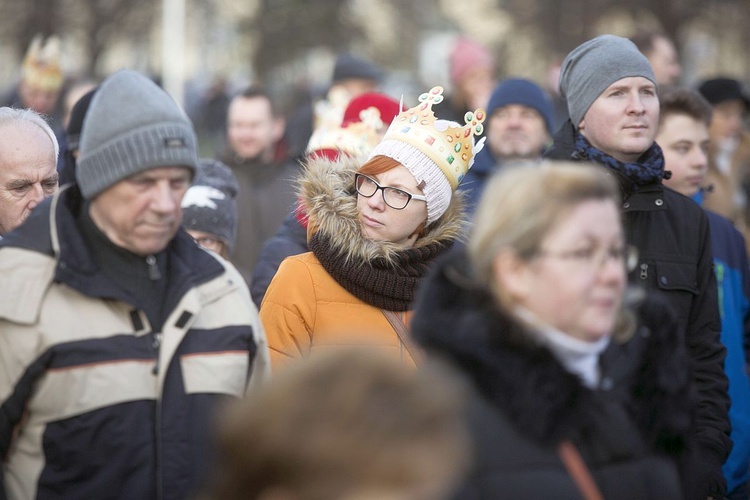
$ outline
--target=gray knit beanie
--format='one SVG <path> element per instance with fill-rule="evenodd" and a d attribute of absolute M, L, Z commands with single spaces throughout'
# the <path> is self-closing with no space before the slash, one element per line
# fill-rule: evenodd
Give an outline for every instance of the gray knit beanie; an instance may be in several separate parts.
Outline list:
<path fill-rule="evenodd" d="M 106 79 L 97 90 L 84 119 L 77 164 L 76 176 L 83 198 L 90 199 L 121 180 L 143 171 L 155 168 L 173 166 L 183 166 L 195 171 L 197 165 L 196 138 L 190 120 L 170 96 L 156 84 L 141 74 L 130 70 L 121 70 Z"/>
<path fill-rule="evenodd" d="M 219 237 L 227 246 L 230 255 L 233 251 L 236 240 L 238 225 L 238 212 L 236 199 L 239 189 L 238 181 L 228 166 L 218 160 L 200 159 L 199 166 L 194 182 L 188 190 L 182 200 L 183 215 L 183 228 L 190 230 L 196 230 Z"/>
<path fill-rule="evenodd" d="M 562 64 L 559 85 L 561 96 L 566 99 L 571 120 L 576 129 L 591 105 L 610 85 L 621 79 L 629 77 L 643 77 L 655 83 L 655 79 L 651 65 L 646 58 L 629 39 L 611 35 L 601 35 L 582 44 L 569 53 Z"/>

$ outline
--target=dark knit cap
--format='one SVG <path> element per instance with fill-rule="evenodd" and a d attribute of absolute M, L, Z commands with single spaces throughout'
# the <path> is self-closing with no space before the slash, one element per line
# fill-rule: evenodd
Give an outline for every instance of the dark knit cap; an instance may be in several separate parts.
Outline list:
<path fill-rule="evenodd" d="M 655 78 L 649 62 L 630 39 L 612 35 L 600 35 L 580 45 L 568 54 L 562 64 L 559 85 L 561 96 L 567 100 L 569 115 L 576 130 L 592 103 L 612 84 L 626 77 L 643 77 L 655 83 Z"/>
<path fill-rule="evenodd" d="M 698 90 L 703 97 L 712 105 L 716 105 L 726 101 L 737 100 L 741 100 L 744 104 L 746 109 L 750 109 L 750 100 L 743 90 L 739 81 L 734 79 L 723 77 L 710 79 L 703 82 L 699 85 Z"/>
<path fill-rule="evenodd" d="M 66 130 L 67 150 L 75 150 L 79 149 L 80 137 L 82 130 L 84 118 L 94 96 L 99 87 L 96 87 L 83 95 L 74 105 L 71 110 L 70 118 Z"/>
<path fill-rule="evenodd" d="M 109 77 L 99 86 L 85 115 L 79 149 L 80 153 L 77 165 L 76 176 L 83 198 L 90 199 L 121 180 L 141 172 L 155 168 L 175 166 L 184 166 L 194 171 L 197 166 L 196 139 L 191 122 L 184 112 L 166 92 L 145 76 L 130 70 L 121 70 Z"/>
<path fill-rule="evenodd" d="M 381 81 L 383 77 L 383 72 L 379 67 L 368 61 L 348 53 L 345 53 L 338 56 L 335 63 L 332 80 L 336 82 L 343 80 L 356 78 L 370 80 L 377 82 Z"/>
<path fill-rule="evenodd" d="M 536 110 L 544 120 L 547 130 L 550 135 L 554 134 L 553 127 L 553 106 L 550 98 L 546 92 L 534 82 L 526 79 L 518 78 L 512 78 L 502 82 L 496 87 L 491 96 L 487 108 L 487 115 L 491 116 L 493 112 L 499 108 L 512 104 L 516 104 L 526 106 Z"/>
<path fill-rule="evenodd" d="M 188 190 L 182 200 L 183 214 L 183 228 L 190 230 L 196 230 L 216 236 L 225 243 L 230 254 L 233 250 L 236 241 L 238 222 L 236 199 L 239 189 L 238 181 L 228 166 L 218 160 L 206 159 L 200 159 L 198 168 L 194 182 Z"/>

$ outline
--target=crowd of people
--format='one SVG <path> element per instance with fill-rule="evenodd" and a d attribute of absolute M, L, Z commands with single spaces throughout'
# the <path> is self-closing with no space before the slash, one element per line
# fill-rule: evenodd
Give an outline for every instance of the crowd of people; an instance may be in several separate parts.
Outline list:
<path fill-rule="evenodd" d="M 459 37 L 450 55 L 450 82 L 429 84 L 414 103 L 381 92 L 384 69 L 350 52 L 338 56 L 327 92 L 284 115 L 267 87 L 253 85 L 223 99 L 217 86 L 201 119 L 191 119 L 165 91 L 143 74 L 123 68 L 99 82 L 83 80 L 64 86 L 57 39 L 33 40 L 20 79 L 0 110 L 0 473 L 0 498 L 411 499 L 583 498 L 590 499 L 749 499 L 750 491 L 750 133 L 746 126 L 750 102 L 742 81 L 720 75 L 684 87 L 676 45 L 664 34 L 643 32 L 630 39 L 606 34 L 587 40 L 561 60 L 555 93 L 527 77 L 496 78 L 493 53 L 475 40 Z M 213 157 L 200 157 L 198 128 L 221 143 Z"/>

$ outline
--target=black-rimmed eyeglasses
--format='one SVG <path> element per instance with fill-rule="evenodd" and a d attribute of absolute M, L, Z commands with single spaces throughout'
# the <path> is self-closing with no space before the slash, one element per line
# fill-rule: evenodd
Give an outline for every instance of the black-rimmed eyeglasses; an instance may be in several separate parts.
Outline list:
<path fill-rule="evenodd" d="M 378 190 L 382 191 L 383 201 L 390 207 L 397 210 L 401 210 L 405 208 L 412 199 L 426 202 L 426 197 L 410 193 L 402 189 L 388 186 L 382 186 L 375 180 L 370 177 L 363 174 L 355 174 L 355 184 L 357 192 L 364 197 L 369 198 L 375 195 Z"/>

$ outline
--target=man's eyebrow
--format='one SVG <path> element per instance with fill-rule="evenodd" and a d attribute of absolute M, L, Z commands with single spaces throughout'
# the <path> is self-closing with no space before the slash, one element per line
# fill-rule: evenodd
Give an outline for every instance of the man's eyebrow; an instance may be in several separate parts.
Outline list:
<path fill-rule="evenodd" d="M 17 189 L 25 187 L 34 183 L 30 180 L 32 179 L 22 178 L 20 179 L 14 179 L 10 181 L 6 184 L 6 189 Z"/>
<path fill-rule="evenodd" d="M 55 172 L 55 173 L 43 179 L 43 182 L 59 182 L 59 173 Z"/>

